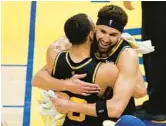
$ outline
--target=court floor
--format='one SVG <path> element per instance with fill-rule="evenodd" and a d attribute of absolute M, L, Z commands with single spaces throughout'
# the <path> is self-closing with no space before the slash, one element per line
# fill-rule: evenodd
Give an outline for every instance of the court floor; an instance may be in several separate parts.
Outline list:
<path fill-rule="evenodd" d="M 1 109 L 2 119 L 6 120 L 10 126 L 44 126 L 38 110 L 38 105 L 37 100 L 39 99 L 41 90 L 37 88 L 31 87 L 31 80 L 34 74 L 45 64 L 46 50 L 49 44 L 58 38 L 63 35 L 63 25 L 66 19 L 74 14 L 82 12 L 87 13 L 95 22 L 97 18 L 96 14 L 101 7 L 108 4 L 113 4 L 118 5 L 124 8 L 122 2 L 69 2 L 46 2 L 42 1 L 38 2 L 21 2 L 1 1 L 2 7 L 1 9 L 2 13 L 2 58 L 1 67 L 2 83 L 1 90 L 2 102 Z M 129 16 L 129 22 L 126 27 L 125 31 L 133 35 L 139 40 L 141 38 L 140 34 L 141 20 L 141 9 L 140 2 L 132 2 L 136 10 L 132 11 L 125 10 Z M 141 72 L 145 75 L 143 66 L 142 61 L 141 55 L 139 55 L 140 66 Z M 145 100 L 149 98 L 147 96 L 141 99 L 136 99 L 136 104 L 141 104 Z M 150 126 L 166 125 L 166 124 L 155 124 L 150 122 L 146 122 L 147 125 Z"/>

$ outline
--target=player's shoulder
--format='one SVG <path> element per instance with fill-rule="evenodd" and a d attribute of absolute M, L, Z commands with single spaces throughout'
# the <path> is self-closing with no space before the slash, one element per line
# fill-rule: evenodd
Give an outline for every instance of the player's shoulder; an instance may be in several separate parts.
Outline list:
<path fill-rule="evenodd" d="M 127 72 L 128 74 L 129 69 L 133 69 L 136 68 L 136 70 L 139 66 L 139 60 L 138 55 L 136 51 L 137 50 L 135 50 L 131 48 L 127 48 L 123 50 L 123 51 L 119 57 L 118 62 L 117 60 L 117 65 L 120 72 L 124 71 L 122 72 L 126 73 Z"/>
<path fill-rule="evenodd" d="M 122 49 L 124 50 L 122 51 L 120 56 L 127 58 L 138 58 L 138 54 L 135 49 L 131 48 L 124 48 L 126 49 Z"/>
<path fill-rule="evenodd" d="M 139 63 L 139 60 L 138 55 L 136 51 L 137 50 L 135 50 L 131 48 L 125 48 L 121 53 L 118 58 L 117 63 L 116 63 L 120 71 L 124 68 L 127 68 L 135 66 L 137 67 Z"/>

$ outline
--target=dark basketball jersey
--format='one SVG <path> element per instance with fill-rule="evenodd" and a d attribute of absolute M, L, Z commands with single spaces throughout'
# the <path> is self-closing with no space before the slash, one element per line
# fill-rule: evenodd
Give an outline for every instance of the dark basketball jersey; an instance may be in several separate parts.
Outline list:
<path fill-rule="evenodd" d="M 79 63 L 74 63 L 71 59 L 69 53 L 70 52 L 62 52 L 56 57 L 53 70 L 52 72 L 52 76 L 59 79 L 66 79 L 71 78 L 73 74 L 81 74 L 86 73 L 87 75 L 86 77 L 82 79 L 83 81 L 87 82 L 94 83 L 96 75 L 97 70 L 101 63 L 97 63 L 94 59 L 93 61 L 92 58 L 87 58 L 82 61 Z M 83 113 L 69 112 L 66 116 L 63 126 L 88 126 L 92 125 L 97 126 L 102 126 L 102 122 L 96 117 L 89 116 Z M 95 102 L 100 100 L 96 93 L 93 94 L 89 96 L 85 96 L 74 94 L 70 92 L 66 91 L 64 91 L 70 98 L 70 100 L 79 103 L 95 103 Z"/>
<path fill-rule="evenodd" d="M 104 58 L 97 57 L 94 53 L 92 57 L 96 59 L 96 61 L 105 62 L 114 62 L 112 63 L 117 64 L 120 53 L 126 48 L 131 48 L 131 47 L 128 42 L 127 42 L 123 40 L 122 39 L 110 54 L 108 57 Z M 134 98 L 132 97 L 129 102 L 124 112 L 123 111 L 123 115 L 126 114 L 130 115 L 131 114 L 132 114 L 136 111 Z M 104 95 L 103 99 L 108 99 L 112 98 L 113 94 L 113 92 L 112 88 L 107 88 Z"/>

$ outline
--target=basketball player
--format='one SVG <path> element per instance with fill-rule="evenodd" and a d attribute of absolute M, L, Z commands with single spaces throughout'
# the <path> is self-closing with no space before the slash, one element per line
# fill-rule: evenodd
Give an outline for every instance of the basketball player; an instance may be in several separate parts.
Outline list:
<path fill-rule="evenodd" d="M 46 66 L 44 66 L 34 77 L 32 81 L 32 85 L 36 87 L 43 88 L 41 89 L 47 90 L 52 89 L 58 91 L 62 91 L 67 90 L 74 93 L 84 95 L 90 95 L 90 93 L 97 92 L 100 88 L 97 86 L 99 85 L 90 85 L 89 83 L 85 82 L 79 80 L 79 78 L 82 78 L 86 76 L 85 74 L 83 75 L 75 75 L 72 79 L 66 80 L 59 80 L 51 77 L 47 71 L 46 68 Z M 52 56 L 54 59 L 54 55 L 59 52 L 63 50 L 69 49 L 71 46 L 66 37 L 62 37 L 49 46 L 47 53 L 47 56 L 51 58 Z M 138 98 L 146 95 L 146 89 L 144 85 L 144 82 L 141 73 L 138 68 L 138 70 L 138 74 L 136 78 L 138 84 L 134 93 L 133 96 Z M 121 63 L 122 65 L 124 61 L 121 61 L 122 60 L 128 57 L 128 58 L 131 57 L 127 54 L 123 55 L 124 58 L 123 58 L 119 58 L 123 56 L 121 54 L 124 44 L 121 43 L 122 46 L 121 47 L 117 46 L 117 51 L 113 51 L 111 55 L 109 57 L 109 61 L 111 62 L 115 62 L 117 58 L 118 57 L 119 57 L 116 63 L 116 65 L 120 64 L 120 61 Z M 107 13 L 109 13 L 114 16 L 117 15 L 122 19 L 124 18 L 126 21 L 127 24 L 127 20 L 126 13 L 121 9 L 122 8 L 118 9 L 119 7 L 112 5 L 110 5 L 110 8 Z M 104 49 L 107 50 L 111 51 L 113 49 L 108 46 L 109 47 Z M 137 67 L 137 64 L 134 64 L 132 63 L 131 67 Z M 102 34 L 103 38 L 106 37 L 107 34 Z M 100 27 L 105 27 L 108 25 L 103 25 L 100 25 Z M 128 72 L 125 70 L 124 69 L 123 74 L 125 74 Z M 130 46 L 126 43 L 125 42 L 125 46 L 129 47 Z M 103 60 L 108 61 L 107 58 L 103 58 Z M 113 37 L 114 36 L 110 36 L 109 39 L 112 39 Z M 120 38 L 121 33 L 120 35 L 116 36 L 116 37 Z M 113 10 L 113 8 L 116 8 L 115 10 L 111 12 L 111 10 Z M 118 12 L 122 11 L 123 13 L 121 14 Z M 123 79 L 119 80 L 120 82 L 121 80 L 121 84 Z M 88 85 L 91 88 L 87 88 Z M 104 7 L 104 8 L 108 8 L 109 7 Z M 113 28 L 111 29 L 115 29 L 115 30 L 117 29 Z M 120 41 L 116 41 L 116 43 L 118 42 Z M 134 57 L 138 57 L 137 55 Z M 124 48 L 123 52 L 125 50 Z M 99 35 L 98 33 L 97 36 Z"/>
<path fill-rule="evenodd" d="M 69 100 L 80 103 L 93 103 L 98 101 L 102 98 L 99 97 L 102 96 L 104 92 L 107 87 L 113 87 L 113 85 L 118 75 L 118 70 L 116 66 L 114 64 L 108 63 L 97 62 L 91 58 L 90 57 L 90 50 L 93 38 L 95 26 L 88 16 L 84 14 L 78 14 L 74 16 L 73 16 L 66 21 L 65 24 L 64 28 L 65 34 L 69 40 L 69 41 L 74 46 L 72 46 L 70 51 L 65 51 L 61 52 L 56 55 L 55 56 L 54 60 L 50 59 L 47 59 L 47 64 L 49 73 L 54 77 L 60 79 L 66 79 L 71 78 L 73 74 L 79 74 L 86 73 L 87 75 L 86 77 L 81 80 L 91 83 L 98 83 L 101 88 L 100 92 L 99 93 L 95 93 L 89 96 L 84 96 L 75 94 L 67 91 L 63 91 L 69 98 Z M 78 113 L 70 112 L 66 115 L 65 120 L 63 126 L 88 126 L 93 123 L 96 126 L 100 126 L 102 125 L 102 121 L 101 121 L 96 117 L 86 115 L 83 113 Z"/>
<path fill-rule="evenodd" d="M 98 61 L 108 62 L 112 62 L 116 64 L 119 70 L 119 75 L 116 81 L 114 86 L 113 91 L 114 92 L 107 90 L 104 95 L 104 99 L 108 99 L 112 98 L 113 99 L 109 101 L 106 103 L 113 107 L 116 106 L 114 110 L 113 111 L 111 107 L 108 107 L 108 111 L 110 112 L 110 117 L 119 117 L 122 113 L 125 114 L 133 114 L 135 111 L 135 107 L 134 100 L 132 97 L 130 100 L 130 96 L 138 97 L 142 97 L 146 94 L 146 90 L 142 76 L 139 70 L 139 67 L 138 56 L 135 50 L 132 49 L 128 43 L 120 39 L 121 34 L 127 22 L 127 16 L 125 12 L 120 7 L 113 5 L 109 5 L 104 7 L 98 12 L 98 16 L 97 27 L 95 37 L 95 42 L 93 43 L 91 53 L 92 51 L 92 57 L 96 59 Z M 48 73 L 46 75 L 46 71 L 41 71 L 35 78 L 33 82 L 34 85 L 40 87 L 40 88 L 51 89 L 51 88 L 56 90 L 59 85 L 60 88 L 60 83 L 63 89 L 70 91 L 73 83 L 69 84 L 72 80 L 68 80 L 68 84 L 65 89 L 64 85 L 67 81 L 60 82 L 60 81 L 61 80 L 53 79 L 55 80 L 46 81 L 49 77 L 51 80 L 51 76 L 47 77 Z M 48 51 L 47 55 L 51 59 L 57 51 L 57 45 L 55 44 L 59 43 L 57 42 L 53 44 L 52 44 Z M 88 94 L 92 91 L 92 92 L 98 89 L 97 88 L 96 86 L 95 90 L 91 91 L 89 90 L 81 90 L 84 91 L 79 94 L 84 93 Z M 95 116 L 96 113 L 95 108 L 95 103 L 92 109 L 93 113 L 89 114 Z M 69 46 L 66 40 L 62 38 L 59 42 L 61 42 L 65 41 L 64 45 Z M 43 78 L 38 79 L 38 75 L 42 76 Z M 79 86 L 78 81 L 77 79 L 77 83 L 76 84 L 78 88 Z M 63 50 L 63 46 L 58 45 L 58 49 L 61 46 Z M 80 92 L 80 90 L 79 90 L 75 92 Z M 82 87 L 88 87 L 86 86 L 88 85 L 84 86 Z M 130 101 L 128 105 L 128 103 L 129 99 Z M 45 82 L 46 84 L 42 83 Z M 81 84 L 83 83 L 82 81 Z M 45 87 L 43 86 L 46 85 Z M 70 88 L 69 85 L 71 86 Z"/>

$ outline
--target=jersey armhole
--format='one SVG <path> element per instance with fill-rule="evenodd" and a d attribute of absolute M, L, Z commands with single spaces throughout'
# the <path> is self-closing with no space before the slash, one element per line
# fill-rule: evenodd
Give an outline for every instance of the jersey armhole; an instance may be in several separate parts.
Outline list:
<path fill-rule="evenodd" d="M 54 64 L 51 75 L 54 76 L 55 74 L 57 62 L 59 58 L 60 54 L 64 53 L 63 52 L 59 52 L 55 58 L 54 60 Z"/>
<path fill-rule="evenodd" d="M 96 66 L 93 74 L 92 83 L 95 83 L 96 77 L 97 72 L 99 68 L 102 63 L 103 62 L 99 62 Z"/>

